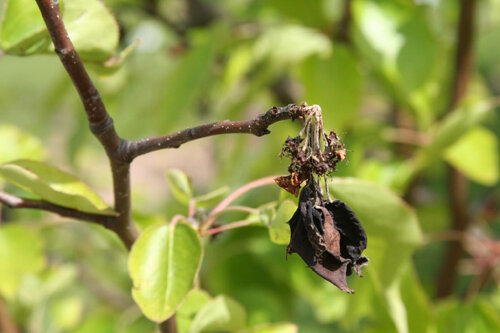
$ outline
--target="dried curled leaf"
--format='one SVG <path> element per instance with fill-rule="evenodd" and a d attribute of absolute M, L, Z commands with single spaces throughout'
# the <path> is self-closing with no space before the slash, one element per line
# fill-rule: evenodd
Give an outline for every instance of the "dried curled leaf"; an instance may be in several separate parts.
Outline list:
<path fill-rule="evenodd" d="M 361 268 L 368 263 L 368 259 L 361 255 L 367 245 L 367 236 L 359 220 L 351 209 L 343 201 L 324 202 L 319 187 L 311 177 L 301 193 L 298 208 L 290 220 L 291 238 L 287 250 L 287 254 L 298 253 L 310 268 L 319 275 L 332 283 L 345 292 L 351 293 L 355 292 L 349 288 L 346 281 L 346 277 L 352 274 L 352 269 L 361 277 Z"/>
<path fill-rule="evenodd" d="M 305 175 L 294 172 L 293 171 L 290 175 L 277 177 L 274 179 L 278 186 L 279 186 L 295 196 L 296 198 L 298 195 L 300 190 L 300 186 L 304 181 L 308 179 L 308 175 Z"/>

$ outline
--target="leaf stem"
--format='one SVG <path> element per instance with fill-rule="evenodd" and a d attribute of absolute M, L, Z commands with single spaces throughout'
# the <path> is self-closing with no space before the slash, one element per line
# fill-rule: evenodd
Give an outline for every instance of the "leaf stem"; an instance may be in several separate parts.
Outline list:
<path fill-rule="evenodd" d="M 215 220 L 217 215 L 227 208 L 231 203 L 243 194 L 255 188 L 275 183 L 274 179 L 278 176 L 271 176 L 269 177 L 261 178 L 247 184 L 239 188 L 230 194 L 222 201 L 210 212 L 209 216 L 206 220 L 201 223 L 200 228 L 200 233 L 203 234 L 213 224 Z"/>
<path fill-rule="evenodd" d="M 237 228 L 245 227 L 253 224 L 257 224 L 253 221 L 243 220 L 239 221 L 238 221 L 230 223 L 225 225 L 212 228 L 207 230 L 202 233 L 202 236 L 210 236 L 229 230 Z"/>

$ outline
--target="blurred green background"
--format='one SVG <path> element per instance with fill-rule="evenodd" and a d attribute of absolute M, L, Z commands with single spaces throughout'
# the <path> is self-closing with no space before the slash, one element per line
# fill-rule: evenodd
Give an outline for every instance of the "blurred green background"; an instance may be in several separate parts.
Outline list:
<path fill-rule="evenodd" d="M 370 193 L 350 196 L 351 200 L 374 200 L 353 205 L 370 207 L 363 222 L 368 231 L 368 255 L 372 260 L 363 277 L 348 280 L 356 295 L 346 295 L 311 272 L 295 254 L 285 259 L 285 246 L 270 242 L 267 229 L 260 226 L 231 230 L 206 243 L 199 285 L 212 295 L 225 294 L 242 304 L 246 311 L 248 328 L 267 323 L 292 322 L 303 332 L 500 332 L 500 278 L 499 151 L 500 119 L 494 97 L 500 95 L 500 0 L 477 0 L 472 69 L 466 95 L 453 113 L 449 110 L 453 81 L 460 0 L 356 0 L 346 15 L 345 1 L 323 0 L 108 0 L 104 2 L 119 23 L 119 50 L 141 40 L 121 66 L 106 74 L 98 64 L 88 61 L 88 67 L 121 136 L 130 140 L 159 135 L 212 121 L 249 119 L 275 105 L 303 102 L 322 106 L 326 129 L 334 129 L 345 140 L 348 156 L 334 177 L 352 177 L 378 184 Z M 157 327 L 145 318 L 130 296 L 131 282 L 128 276 L 126 251 L 115 236 L 101 228 L 34 211 L 12 210 L 0 205 L 0 302 L 23 332 L 153 332 Z M 89 131 L 82 104 L 56 55 L 15 56 L 5 52 L 0 59 L 0 163 L 20 158 L 44 160 L 79 177 L 112 204 L 111 174 L 102 148 Z M 287 136 L 297 136 L 300 123 L 280 122 L 270 127 L 272 134 L 259 138 L 247 135 L 220 136 L 191 142 L 178 149 L 160 151 L 138 158 L 132 166 L 133 217 L 139 228 L 167 220 L 188 209 L 173 198 L 165 177 L 168 168 L 179 168 L 190 176 L 197 196 L 223 186 L 234 189 L 257 178 L 286 173 L 287 161 L 277 157 Z M 395 236 L 378 229 L 371 239 L 369 222 L 385 216 L 377 210 L 377 196 L 392 196 L 388 190 L 405 199 L 415 212 L 423 238 L 414 229 L 402 227 Z M 461 171 L 468 178 L 467 209 L 473 223 L 464 235 L 450 232 L 450 207 L 448 199 L 447 163 Z M 436 299 L 436 287 L 448 241 L 465 236 L 466 254 L 458 268 L 456 285 L 450 296 Z M 256 208 L 283 196 L 276 186 L 253 190 L 237 203 Z M 21 190 L 0 180 L 4 192 L 25 195 Z M 404 237 L 419 239 L 417 244 L 405 246 Z M 240 218 L 228 214 L 219 224 Z M 396 216 L 392 228 L 398 229 Z"/>

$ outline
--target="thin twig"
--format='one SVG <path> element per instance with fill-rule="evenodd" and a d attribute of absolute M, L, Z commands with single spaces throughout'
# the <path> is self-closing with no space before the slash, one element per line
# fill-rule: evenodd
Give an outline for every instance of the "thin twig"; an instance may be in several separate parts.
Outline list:
<path fill-rule="evenodd" d="M 217 215 L 228 207 L 230 203 L 237 199 L 238 197 L 254 188 L 260 187 L 266 185 L 273 184 L 275 183 L 274 179 L 278 176 L 271 176 L 256 180 L 245 185 L 236 190 L 230 194 L 212 210 L 207 219 L 200 224 L 200 230 L 202 234 L 213 224 L 215 220 Z"/>
<path fill-rule="evenodd" d="M 109 229 L 115 222 L 117 218 L 116 216 L 84 212 L 74 209 L 57 205 L 46 201 L 21 198 L 2 192 L 0 192 L 0 202 L 6 205 L 7 207 L 15 209 L 22 208 L 34 209 L 48 211 L 62 216 L 99 224 Z"/>
<path fill-rule="evenodd" d="M 224 225 L 215 227 L 207 230 L 202 233 L 202 236 L 209 236 L 213 235 L 229 230 L 237 228 L 249 226 L 257 223 L 254 222 L 256 221 L 241 220 Z"/>
<path fill-rule="evenodd" d="M 227 207 L 215 214 L 217 216 L 223 213 L 228 212 L 232 212 L 230 211 L 237 212 L 245 212 L 250 214 L 254 214 L 259 212 L 259 210 L 254 208 L 244 206 L 240 206 L 234 205 L 235 206 L 231 206 Z"/>
<path fill-rule="evenodd" d="M 131 161 L 136 157 L 154 151 L 169 148 L 177 148 L 183 144 L 198 139 L 215 135 L 235 133 L 244 133 L 259 136 L 265 135 L 270 133 L 268 127 L 272 124 L 279 121 L 289 119 L 297 119 L 303 115 L 305 107 L 290 104 L 282 107 L 273 107 L 265 113 L 260 115 L 253 119 L 242 121 L 234 121 L 226 120 L 198 126 L 160 137 L 148 138 L 136 141 L 128 142 L 126 159 Z"/>

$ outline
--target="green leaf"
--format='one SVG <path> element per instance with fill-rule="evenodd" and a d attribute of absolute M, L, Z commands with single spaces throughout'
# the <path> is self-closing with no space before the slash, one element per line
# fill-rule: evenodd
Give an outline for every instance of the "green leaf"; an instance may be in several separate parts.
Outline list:
<path fill-rule="evenodd" d="M 52 320 L 57 327 L 62 330 L 70 330 L 74 329 L 78 325 L 81 320 L 83 315 L 84 305 L 84 301 L 82 297 L 74 296 L 65 296 L 58 298 L 54 299 L 50 304 L 50 312 Z"/>
<path fill-rule="evenodd" d="M 368 247 L 364 254 L 370 259 L 369 274 L 371 280 L 375 281 L 381 290 L 376 296 L 379 302 L 385 302 L 384 310 L 389 312 L 390 317 L 398 331 L 408 331 L 407 315 L 401 295 L 400 287 L 401 276 L 405 267 L 413 252 L 423 240 L 415 212 L 396 195 L 382 186 L 353 178 L 334 178 L 331 184 L 331 191 L 335 197 L 344 201 L 355 213 L 363 224 L 368 236 Z"/>
<path fill-rule="evenodd" d="M 3 142 L 0 146 L 0 163 L 3 163 L 14 160 L 29 157 L 35 159 L 43 159 L 45 155 L 44 147 L 38 138 L 29 133 L 22 130 L 17 127 L 9 125 L 0 125 L 0 142 Z"/>
<path fill-rule="evenodd" d="M 465 105 L 456 110 L 449 115 L 440 123 L 436 125 L 432 131 L 434 135 L 431 143 L 417 154 L 416 159 L 417 167 L 422 168 L 432 161 L 440 158 L 443 151 L 454 143 L 471 128 L 477 125 L 484 120 L 490 115 L 494 105 L 489 101 L 486 100 L 469 105 Z"/>
<path fill-rule="evenodd" d="M 297 207 L 294 201 L 287 199 L 286 198 L 279 206 L 276 213 L 274 218 L 268 226 L 269 235 L 272 242 L 279 244 L 287 244 L 290 240 L 290 229 L 287 223 L 293 215 Z"/>
<path fill-rule="evenodd" d="M 238 333 L 298 333 L 298 326 L 292 323 L 271 323 L 273 324 L 268 324 L 257 326 L 257 327 L 246 330 L 239 331 Z"/>
<path fill-rule="evenodd" d="M 178 328 L 179 332 L 184 333 L 188 331 L 197 312 L 204 306 L 211 301 L 212 298 L 206 291 L 198 289 L 192 289 L 189 293 L 176 313 L 176 321 Z"/>
<path fill-rule="evenodd" d="M 99 74 L 103 76 L 111 75 L 117 72 L 122 66 L 127 58 L 130 56 L 140 43 L 140 40 L 136 40 L 116 55 L 111 56 L 110 58 L 103 62 L 89 62 L 86 64 L 88 68 Z"/>
<path fill-rule="evenodd" d="M 129 270 L 134 286 L 132 292 L 133 298 L 146 316 L 153 321 L 160 322 L 167 319 L 174 313 L 191 289 L 201 262 L 202 251 L 201 242 L 198 234 L 188 223 L 179 222 L 174 225 L 157 225 L 147 228 L 140 236 L 132 248 L 129 258 Z"/>
<path fill-rule="evenodd" d="M 2 177 L 7 181 L 16 185 L 31 193 L 36 195 L 49 202 L 62 206 L 86 212 L 106 214 L 112 214 L 113 212 L 99 196 L 77 178 L 56 168 L 41 162 L 29 160 L 19 160 L 0 165 L 0 177 Z"/>
<path fill-rule="evenodd" d="M 498 154 L 499 150 L 497 138 L 492 132 L 482 127 L 476 127 L 471 129 L 452 145 L 444 151 L 444 159 L 467 176 L 470 179 L 483 185 L 490 186 L 497 184 L 499 176 L 499 158 Z"/>
<path fill-rule="evenodd" d="M 342 200 L 356 213 L 367 233 L 369 243 L 366 252 L 371 261 L 370 265 L 376 268 L 381 283 L 386 286 L 390 284 L 396 276 L 398 271 L 423 239 L 415 212 L 403 201 L 388 189 L 376 184 L 352 178 L 334 178 L 331 184 L 331 192 L 337 198 Z"/>
<path fill-rule="evenodd" d="M 175 65 L 175 67 L 161 84 L 163 88 L 161 97 L 157 107 L 163 110 L 164 117 L 158 123 L 158 130 L 164 132 L 167 125 L 171 126 L 177 122 L 196 102 L 201 94 L 203 94 L 203 90 L 211 76 L 212 68 L 217 52 L 217 48 L 223 38 L 223 31 L 219 26 L 210 31 L 202 31 L 208 35 L 203 35 L 202 42 L 195 41 L 186 53 L 179 60 Z"/>
<path fill-rule="evenodd" d="M 362 76 L 356 60 L 350 49 L 341 45 L 337 45 L 331 56 L 327 57 L 314 56 L 309 58 L 303 62 L 300 68 L 300 76 L 304 86 L 304 94 L 301 99 L 321 106 L 326 128 L 334 127 L 338 132 L 351 121 L 357 114 L 360 108 L 362 88 Z"/>
<path fill-rule="evenodd" d="M 354 40 L 356 44 L 356 49 L 371 66 L 390 94 L 400 103 L 406 105 L 418 114 L 418 120 L 421 125 L 428 126 L 433 119 L 434 103 L 440 99 L 440 91 L 436 88 L 437 82 L 444 74 L 445 63 L 439 63 L 440 59 L 439 55 L 444 53 L 432 28 L 425 6 L 419 6 L 415 3 L 395 1 L 371 1 L 361 0 L 353 3 Z"/>
<path fill-rule="evenodd" d="M 194 333 L 214 331 L 233 331 L 241 329 L 246 325 L 246 313 L 244 308 L 238 303 L 229 297 L 220 295 L 215 298 L 204 306 L 197 314 L 189 330 L 189 333 Z"/>
<path fill-rule="evenodd" d="M 118 45 L 119 33 L 118 25 L 109 10 L 98 0 L 73 0 L 64 2 L 63 18 L 68 34 L 81 58 L 88 61 L 105 62 L 114 52 Z M 35 53 L 49 53 L 53 49 L 41 15 L 35 1 L 27 0 L 7 0 L 2 25 L 0 47 L 7 53 L 17 55 L 27 55 Z"/>
<path fill-rule="evenodd" d="M 179 202 L 188 205 L 190 201 L 193 196 L 193 192 L 190 177 L 182 171 L 177 169 L 172 169 L 167 172 L 166 178 L 167 176 L 167 181 L 174 196 Z"/>
<path fill-rule="evenodd" d="M 50 45 L 50 39 L 40 12 L 38 7 L 35 1 L 27 0 L 6 0 L 1 24 L 0 45 L 1 49 L 8 53 L 21 55 L 34 53 L 47 50 Z"/>
<path fill-rule="evenodd" d="M 424 290 L 412 265 L 409 262 L 405 269 L 401 279 L 400 290 L 402 299 L 405 305 L 408 321 L 409 332 L 427 332 L 431 331 L 431 327 L 433 324 L 433 309 L 427 295 Z"/>
<path fill-rule="evenodd" d="M 330 40 L 323 34 L 320 31 L 302 26 L 291 25 L 289 26 L 280 26 L 275 28 L 267 29 L 265 33 L 256 41 L 253 52 L 256 62 L 267 57 L 273 64 L 281 65 L 291 63 L 297 63 L 311 55 L 316 54 L 327 56 L 330 54 L 332 49 Z"/>
<path fill-rule="evenodd" d="M 38 234 L 31 230 L 18 226 L 10 225 L 0 227 L 0 293 L 9 298 L 13 297 L 21 279 L 25 274 L 36 273 L 44 267 L 43 245 L 42 240 Z"/>
<path fill-rule="evenodd" d="M 206 194 L 198 196 L 194 198 L 197 207 L 206 208 L 211 207 L 213 206 L 224 198 L 229 192 L 229 188 L 230 187 L 224 186 L 210 192 Z"/>

